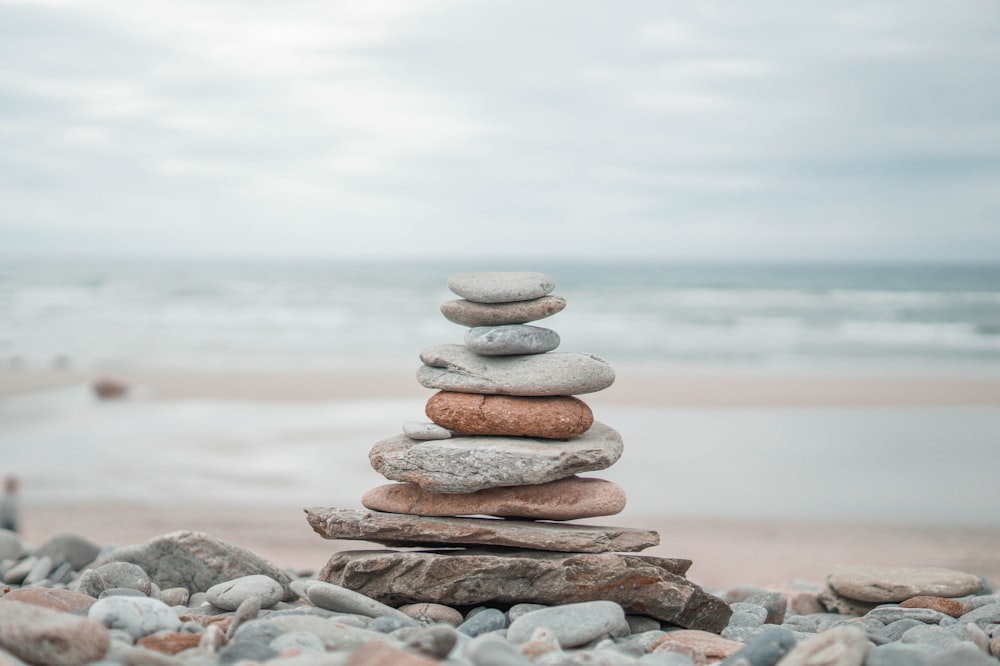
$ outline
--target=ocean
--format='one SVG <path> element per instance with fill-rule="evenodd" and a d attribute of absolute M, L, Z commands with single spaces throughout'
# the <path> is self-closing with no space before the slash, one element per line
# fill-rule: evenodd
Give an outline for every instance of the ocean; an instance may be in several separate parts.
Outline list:
<path fill-rule="evenodd" d="M 551 274 L 568 303 L 566 310 L 536 325 L 553 327 L 562 337 L 561 349 L 597 353 L 616 365 L 718 367 L 789 370 L 938 371 L 1000 375 L 1000 265 L 832 265 L 529 261 L 389 261 L 300 260 L 0 258 L 0 365 L 29 368 L 66 367 L 89 371 L 127 367 L 284 370 L 397 367 L 414 361 L 423 345 L 461 341 L 464 329 L 443 319 L 437 308 L 442 301 L 455 297 L 446 288 L 448 274 L 467 270 L 535 270 Z"/>

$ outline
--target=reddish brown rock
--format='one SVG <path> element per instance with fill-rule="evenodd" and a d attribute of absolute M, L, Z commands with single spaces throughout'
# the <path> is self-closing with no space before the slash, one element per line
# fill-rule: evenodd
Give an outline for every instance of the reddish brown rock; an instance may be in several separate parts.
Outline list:
<path fill-rule="evenodd" d="M 957 600 L 939 597 L 927 596 L 916 596 L 901 602 L 899 605 L 906 608 L 925 608 L 934 610 L 943 613 L 952 617 L 958 618 L 966 612 L 966 605 Z"/>
<path fill-rule="evenodd" d="M 546 483 L 529 486 L 487 488 L 473 493 L 446 494 L 426 492 L 415 484 L 404 483 L 388 484 L 371 489 L 362 496 L 362 504 L 367 508 L 377 511 L 423 516 L 455 516 L 476 515 L 553 520 L 568 520 L 613 515 L 622 511 L 626 503 L 625 493 L 618 485 L 602 479 L 573 476 Z"/>
<path fill-rule="evenodd" d="M 621 527 L 609 527 L 529 521 L 513 521 L 490 518 L 425 517 L 383 512 L 318 507 L 306 509 L 308 522 L 318 534 L 329 539 L 361 540 L 393 546 L 441 546 L 464 545 L 495 546 L 575 553 L 634 552 L 659 544 L 659 535 L 653 531 Z"/>
<path fill-rule="evenodd" d="M 571 396 L 544 396 L 540 397 L 472 394 L 449 391 L 442 391 L 429 398 L 425 408 L 426 415 L 437 424 L 455 432 L 472 435 L 519 436 L 553 439 L 567 439 L 586 432 L 594 422 L 593 413 L 583 401 Z"/>
<path fill-rule="evenodd" d="M 650 646 L 650 652 L 658 652 L 657 647 L 666 642 L 678 643 L 689 647 L 710 659 L 727 658 L 744 647 L 743 643 L 725 639 L 713 633 L 697 630 L 679 630 L 667 634 L 660 640 Z"/>
<path fill-rule="evenodd" d="M 107 378 L 103 378 L 93 381 L 92 388 L 97 397 L 103 400 L 107 400 L 118 399 L 124 397 L 130 388 L 128 384 L 115 379 Z"/>
<path fill-rule="evenodd" d="M 164 654 L 173 655 L 190 648 L 198 647 L 202 635 L 197 633 L 167 632 L 163 632 L 144 637 L 137 642 L 138 646 Z"/>
<path fill-rule="evenodd" d="M 85 612 L 97 601 L 94 597 L 67 589 L 34 587 L 15 589 L 10 591 L 0 598 L 2 602 L 18 601 L 35 605 L 61 612 L 71 612 L 76 613 Z"/>

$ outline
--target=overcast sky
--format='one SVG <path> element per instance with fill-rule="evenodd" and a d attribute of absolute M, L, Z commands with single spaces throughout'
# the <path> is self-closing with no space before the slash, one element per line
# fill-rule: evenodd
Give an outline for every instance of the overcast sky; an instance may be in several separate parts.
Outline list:
<path fill-rule="evenodd" d="M 693 2 L 332 1 L 232 2 L 209 0 L 58 2 L 0 0 L 0 249 L 7 252 L 84 252 L 416 256 L 468 255 L 645 256 L 668 259 L 925 260 L 1000 261 L 1000 3 L 967 1 Z"/>

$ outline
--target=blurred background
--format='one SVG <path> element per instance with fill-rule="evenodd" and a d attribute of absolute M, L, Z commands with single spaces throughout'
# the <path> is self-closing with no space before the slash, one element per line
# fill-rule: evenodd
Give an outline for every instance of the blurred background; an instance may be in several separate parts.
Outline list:
<path fill-rule="evenodd" d="M 366 464 L 369 445 L 422 415 L 429 393 L 412 378 L 422 346 L 462 340 L 463 329 L 439 316 L 449 274 L 467 270 L 534 270 L 552 274 L 569 307 L 545 323 L 563 336 L 561 350 L 598 353 L 619 371 L 615 387 L 584 399 L 626 438 L 626 456 L 603 475 L 626 488 L 631 517 L 827 521 L 998 529 L 1000 522 L 1000 191 L 999 8 L 992 2 L 717 3 L 507 2 L 173 2 L 159 6 L 121 1 L 0 0 L 0 473 L 18 475 L 23 507 L 203 507 L 359 506 L 361 492 L 384 481 Z"/>

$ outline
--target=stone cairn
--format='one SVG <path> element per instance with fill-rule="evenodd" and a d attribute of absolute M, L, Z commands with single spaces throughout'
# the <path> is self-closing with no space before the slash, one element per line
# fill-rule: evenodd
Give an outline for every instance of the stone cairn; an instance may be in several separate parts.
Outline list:
<path fill-rule="evenodd" d="M 319 577 L 392 606 L 417 603 L 506 606 L 522 603 L 557 605 L 600 600 L 616 601 L 627 612 L 689 628 L 722 631 L 731 612 L 726 604 L 683 577 L 691 561 L 632 554 L 660 543 L 656 531 L 555 522 L 618 514 L 625 506 L 625 493 L 614 482 L 575 475 L 608 468 L 620 458 L 624 442 L 615 430 L 594 420 L 590 407 L 574 396 L 603 390 L 614 382 L 614 370 L 602 359 L 591 354 L 553 351 L 561 341 L 556 331 L 526 324 L 561 312 L 567 301 L 553 294 L 554 279 L 541 273 L 474 273 L 453 274 L 447 286 L 463 299 L 447 301 L 440 308 L 448 320 L 468 327 L 464 345 L 444 344 L 423 349 L 417 379 L 424 387 L 440 390 L 428 400 L 425 411 L 432 423 L 404 423 L 403 433 L 375 443 L 368 456 L 374 469 L 394 483 L 371 489 L 361 499 L 368 511 L 333 508 L 306 508 L 309 523 L 318 534 L 328 539 L 357 540 L 421 550 L 360 550 L 335 553 Z"/>

